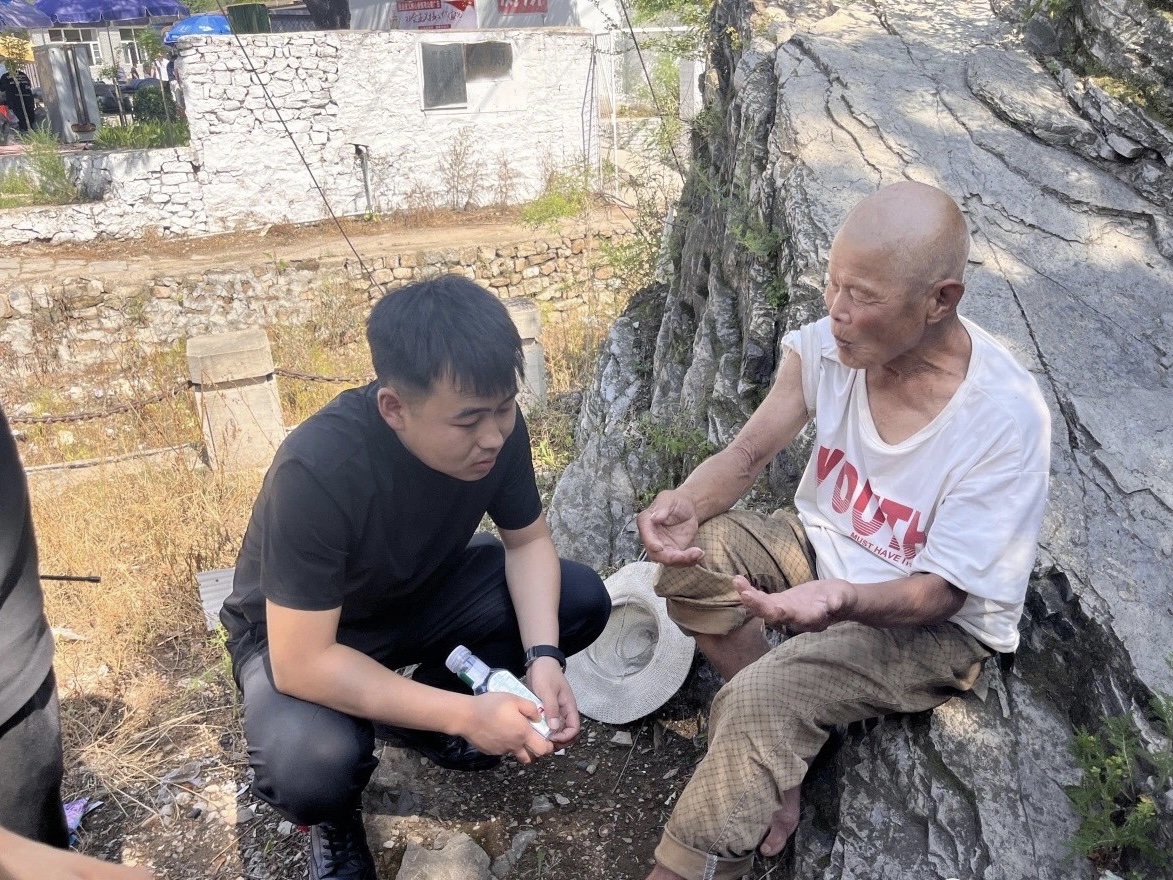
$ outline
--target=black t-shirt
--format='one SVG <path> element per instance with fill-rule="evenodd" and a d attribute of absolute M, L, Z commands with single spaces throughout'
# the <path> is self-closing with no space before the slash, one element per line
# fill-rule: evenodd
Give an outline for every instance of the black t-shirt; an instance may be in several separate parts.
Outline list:
<path fill-rule="evenodd" d="M 513 530 L 531 525 L 541 513 L 525 421 L 520 414 L 490 473 L 475 482 L 458 480 L 431 469 L 410 453 L 377 411 L 377 384 L 344 392 L 292 432 L 278 450 L 255 503 L 236 566 L 233 589 L 220 615 L 229 635 L 229 646 L 238 668 L 265 639 L 265 600 L 296 610 L 341 610 L 337 641 L 371 655 L 384 640 L 383 631 L 406 603 L 424 601 L 439 588 L 487 512 L 499 528 Z"/>
<path fill-rule="evenodd" d="M 0 725 L 10 719 L 33 695 L 45 680 L 51 668 L 53 655 L 53 637 L 43 610 L 43 597 L 39 580 L 38 561 L 26 479 L 6 417 L 0 409 Z"/>

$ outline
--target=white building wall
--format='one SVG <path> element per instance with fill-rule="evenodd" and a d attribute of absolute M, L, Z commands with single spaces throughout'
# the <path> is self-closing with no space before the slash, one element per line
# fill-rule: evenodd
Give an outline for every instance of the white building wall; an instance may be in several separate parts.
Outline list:
<path fill-rule="evenodd" d="M 512 202 L 531 200 L 540 190 L 544 172 L 582 160 L 597 162 L 599 141 L 591 35 L 582 30 L 538 29 L 530 30 L 419 32 L 328 32 L 242 36 L 256 75 L 234 42 L 192 37 L 180 41 L 180 69 L 205 208 L 211 229 L 268 222 L 303 222 L 324 217 L 323 203 L 293 144 L 297 144 L 337 214 L 363 214 L 368 208 L 356 143 L 366 149 L 372 211 L 382 212 L 447 204 L 469 192 L 473 203 Z M 468 84 L 468 107 L 423 110 L 420 42 L 508 41 L 514 56 L 509 80 Z"/>
<path fill-rule="evenodd" d="M 547 13 L 541 14 L 500 13 L 497 0 L 477 0 L 478 23 L 481 28 L 558 27 L 581 27 L 595 34 L 602 33 L 623 21 L 617 0 L 547 0 Z M 396 0 L 350 0 L 351 28 L 355 30 L 390 30 L 396 27 L 395 16 Z"/>

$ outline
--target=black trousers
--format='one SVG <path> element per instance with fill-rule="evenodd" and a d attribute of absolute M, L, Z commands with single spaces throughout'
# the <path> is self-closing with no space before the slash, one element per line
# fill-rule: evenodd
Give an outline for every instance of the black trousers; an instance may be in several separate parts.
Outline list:
<path fill-rule="evenodd" d="M 255 794 L 297 824 L 311 825 L 343 816 L 355 807 L 375 767 L 373 722 L 279 693 L 274 686 L 268 651 L 264 648 L 235 671 L 243 696 L 244 724 Z M 462 643 L 487 664 L 522 674 L 524 654 L 515 613 L 506 585 L 503 547 L 488 535 L 477 535 L 466 550 L 461 564 L 432 601 L 411 609 L 387 631 L 387 641 L 375 659 L 390 669 L 418 663 L 412 679 L 443 689 L 466 692 L 466 687 L 444 667 L 444 660 L 455 646 Z M 600 578 L 590 567 L 561 559 L 560 646 L 568 656 L 585 649 L 601 634 L 610 613 L 610 599 Z"/>
<path fill-rule="evenodd" d="M 51 671 L 37 691 L 15 715 L 0 726 L 0 825 L 22 836 L 61 848 L 68 847 L 68 834 L 61 798 L 63 763 L 59 710 L 54 675 Z"/>

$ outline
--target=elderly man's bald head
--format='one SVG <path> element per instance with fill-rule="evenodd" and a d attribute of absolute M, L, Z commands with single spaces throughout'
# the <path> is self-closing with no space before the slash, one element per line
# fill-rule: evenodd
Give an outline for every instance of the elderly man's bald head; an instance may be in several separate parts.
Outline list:
<path fill-rule="evenodd" d="M 853 245 L 888 255 L 910 288 L 928 288 L 947 279 L 962 282 L 969 252 L 969 235 L 966 222 L 958 206 L 948 194 L 933 186 L 909 181 L 905 181 L 882 188 L 859 203 L 850 213 L 836 237 L 837 240 L 850 239 Z"/>

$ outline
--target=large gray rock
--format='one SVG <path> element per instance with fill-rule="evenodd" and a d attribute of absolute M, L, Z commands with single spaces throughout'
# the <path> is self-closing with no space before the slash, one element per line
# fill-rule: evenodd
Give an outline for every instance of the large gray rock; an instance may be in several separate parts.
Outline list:
<path fill-rule="evenodd" d="M 1069 841 L 1079 823 L 1063 787 L 1079 780 L 1070 749 L 1075 725 L 1093 725 L 1106 715 L 1140 712 L 1151 693 L 1173 692 L 1173 571 L 1173 379 L 1173 227 L 1166 201 L 1121 171 L 1122 158 L 1096 120 L 1082 118 L 1047 71 L 1022 52 L 1014 29 L 983 4 L 879 0 L 833 11 L 791 2 L 791 27 L 769 26 L 782 42 L 772 48 L 756 37 L 744 51 L 725 46 L 716 53 L 717 84 L 706 97 L 724 112 L 725 130 L 700 145 L 679 214 L 681 235 L 648 380 L 651 413 L 682 413 L 717 443 L 725 443 L 760 399 L 777 359 L 780 333 L 820 316 L 824 267 L 831 238 L 853 204 L 881 185 L 909 178 L 939 185 L 957 197 L 970 223 L 974 248 L 962 312 L 995 334 L 1037 378 L 1053 414 L 1053 488 L 1014 671 L 988 669 L 980 691 L 923 716 L 882 721 L 866 732 L 851 728 L 813 770 L 803 790 L 808 803 L 794 850 L 777 872 L 778 878 L 1045 879 L 1093 877 L 1091 863 L 1070 858 Z M 771 469 L 773 490 L 782 497 L 808 451 L 799 442 Z M 717 12 L 745 34 L 763 31 L 726 3 Z M 556 494 L 554 516 L 567 523 L 588 515 Z M 618 545 L 614 532 L 595 539 L 599 548 Z M 624 429 L 612 419 L 602 433 L 611 438 Z M 597 440 L 588 430 L 579 439 L 586 450 Z M 777 247 L 761 247 L 765 230 Z M 602 474 L 598 457 L 586 470 Z"/>
<path fill-rule="evenodd" d="M 491 872 L 489 856 L 465 833 L 456 833 L 437 849 L 426 849 L 415 843 L 408 843 L 396 880 L 495 880 Z"/>

